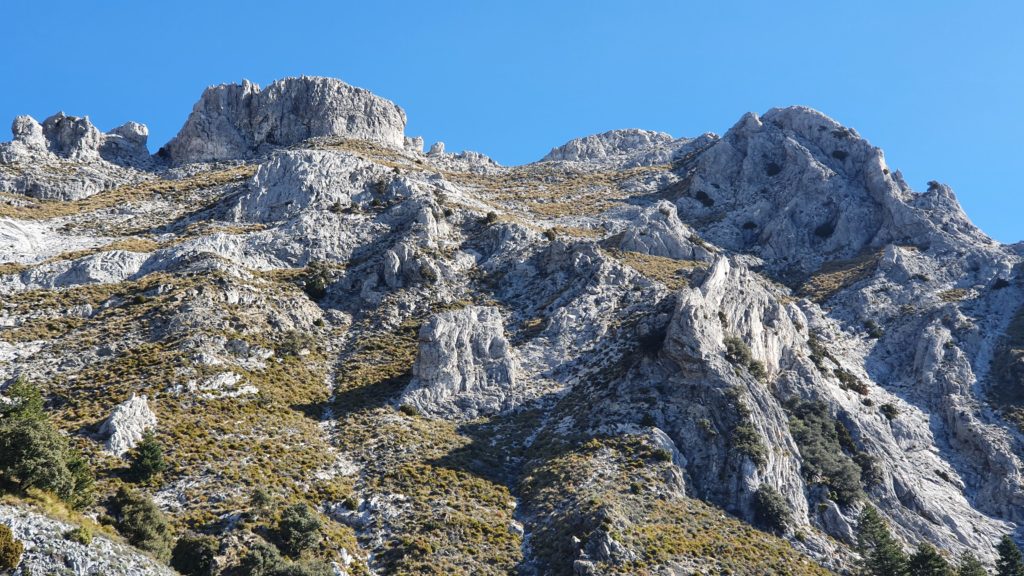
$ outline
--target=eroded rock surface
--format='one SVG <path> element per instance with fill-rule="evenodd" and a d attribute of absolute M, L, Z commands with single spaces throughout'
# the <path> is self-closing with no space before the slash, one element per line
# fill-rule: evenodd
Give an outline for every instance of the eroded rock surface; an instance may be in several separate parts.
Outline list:
<path fill-rule="evenodd" d="M 519 370 L 515 356 L 505 336 L 501 315 L 496 307 L 472 307 L 436 315 L 420 329 L 418 355 L 413 370 L 413 379 L 402 397 L 402 401 L 429 415 L 442 417 L 469 418 L 496 413 L 510 406 L 517 393 Z"/>

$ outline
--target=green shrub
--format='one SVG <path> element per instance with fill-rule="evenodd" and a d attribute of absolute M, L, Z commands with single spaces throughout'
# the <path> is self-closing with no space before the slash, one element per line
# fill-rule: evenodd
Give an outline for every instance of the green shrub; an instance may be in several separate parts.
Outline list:
<path fill-rule="evenodd" d="M 250 513 L 253 517 L 257 518 L 267 515 L 274 503 L 274 497 L 268 492 L 261 488 L 257 488 L 252 494 L 249 501 Z"/>
<path fill-rule="evenodd" d="M 727 336 L 723 342 L 726 348 L 726 359 L 735 365 L 746 366 L 753 360 L 752 354 L 750 348 L 740 338 L 732 336 Z"/>
<path fill-rule="evenodd" d="M 288 507 L 282 512 L 276 533 L 279 541 L 281 551 L 290 556 L 297 557 L 303 552 L 311 549 L 319 543 L 322 537 L 320 520 L 314 510 L 304 503 L 299 503 Z"/>
<path fill-rule="evenodd" d="M 754 358 L 749 346 L 738 337 L 730 336 L 724 339 L 726 350 L 725 356 L 728 361 L 734 365 L 745 367 L 756 378 L 760 380 L 767 380 L 767 372 L 763 363 Z"/>
<path fill-rule="evenodd" d="M 915 552 L 910 558 L 908 563 L 909 573 L 914 576 L 952 576 L 952 570 L 949 564 L 930 543 L 922 542 L 917 548 Z"/>
<path fill-rule="evenodd" d="M 744 422 L 734 428 L 731 435 L 731 442 L 734 449 L 748 457 L 759 467 L 763 466 L 767 463 L 766 450 L 757 431 L 750 422 Z"/>
<path fill-rule="evenodd" d="M 90 529 L 86 527 L 80 526 L 68 531 L 63 535 L 65 539 L 86 546 L 90 545 L 92 541 L 93 535 Z"/>
<path fill-rule="evenodd" d="M 956 576 L 988 576 L 988 573 L 983 563 L 975 556 L 970 552 L 966 552 L 959 560 L 956 571 Z"/>
<path fill-rule="evenodd" d="M 839 430 L 841 426 L 829 413 L 826 405 L 818 401 L 791 400 L 785 406 L 790 415 L 789 424 L 791 433 L 799 448 L 802 459 L 801 471 L 808 482 L 827 485 L 835 494 L 836 500 L 842 504 L 851 504 L 861 496 L 861 470 L 843 450 Z"/>
<path fill-rule="evenodd" d="M 851 390 L 861 395 L 867 395 L 869 391 L 868 387 L 853 374 L 843 368 L 839 367 L 834 370 L 833 373 L 840 382 L 840 386 L 845 390 Z"/>
<path fill-rule="evenodd" d="M 271 572 L 271 576 L 334 576 L 334 571 L 330 564 L 319 560 L 307 560 L 305 561 L 284 564 L 279 566 Z"/>
<path fill-rule="evenodd" d="M 899 414 L 898 408 L 894 405 L 890 403 L 887 403 L 880 406 L 880 411 L 887 419 L 892 420 L 896 418 Z"/>
<path fill-rule="evenodd" d="M 14 536 L 10 528 L 6 525 L 0 524 L 0 569 L 7 570 L 12 570 L 16 568 L 20 562 L 24 547 L 21 541 L 17 540 Z"/>
<path fill-rule="evenodd" d="M 414 405 L 408 404 L 403 404 L 399 406 L 399 411 L 403 414 L 410 416 L 418 416 L 420 413 L 418 409 Z"/>
<path fill-rule="evenodd" d="M 167 520 L 163 514 L 147 495 L 122 485 L 113 499 L 112 504 L 117 530 L 131 544 L 152 554 L 163 561 L 170 559 L 173 536 Z"/>
<path fill-rule="evenodd" d="M 82 508 L 92 503 L 92 473 L 83 457 L 69 446 L 67 439 L 44 418 L 28 417 L 23 414 L 3 418 L 0 422 L 0 479 L 11 489 L 22 494 L 31 488 L 52 492 L 75 508 Z"/>
<path fill-rule="evenodd" d="M 146 481 L 166 470 L 167 465 L 164 459 L 162 447 L 155 437 L 152 432 L 146 432 L 132 454 L 132 460 L 129 472 L 130 477 L 136 481 Z"/>
<path fill-rule="evenodd" d="M 309 263 L 301 280 L 301 285 L 303 289 L 310 298 L 314 300 L 320 300 L 326 295 L 327 289 L 333 280 L 332 272 L 330 268 L 325 262 L 315 261 Z"/>
<path fill-rule="evenodd" d="M 484 219 L 484 224 L 490 225 L 495 223 L 500 219 L 497 213 L 493 211 L 489 211 L 486 215 Z"/>
<path fill-rule="evenodd" d="M 1020 576 L 1024 575 L 1024 559 L 1020 550 L 1014 541 L 1007 535 L 1001 539 L 996 548 L 998 554 L 998 558 L 996 564 L 996 572 L 997 576 Z"/>
<path fill-rule="evenodd" d="M 33 419 L 38 420 L 45 419 L 44 405 L 45 401 L 40 390 L 23 378 L 19 377 L 16 381 L 9 386 L 5 393 L 11 402 L 0 406 L 0 413 L 6 418 Z"/>
<path fill-rule="evenodd" d="M 187 534 L 178 539 L 171 554 L 170 565 L 179 572 L 187 576 L 214 576 L 217 567 L 215 557 L 219 551 L 219 542 L 211 536 L 194 534 Z"/>
<path fill-rule="evenodd" d="M 778 533 L 784 533 L 792 520 L 789 504 L 777 489 L 767 484 L 762 484 L 755 493 L 754 503 L 755 521 L 758 525 L 770 531 Z"/>
<path fill-rule="evenodd" d="M 284 562 L 276 548 L 269 544 L 261 540 L 256 540 L 249 548 L 241 560 L 238 567 L 238 573 L 248 576 L 268 576 L 274 573 Z"/>

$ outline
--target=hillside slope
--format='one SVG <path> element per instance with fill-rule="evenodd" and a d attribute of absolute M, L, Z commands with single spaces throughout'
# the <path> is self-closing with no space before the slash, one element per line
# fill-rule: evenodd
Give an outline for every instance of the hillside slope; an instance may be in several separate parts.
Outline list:
<path fill-rule="evenodd" d="M 249 547 L 273 534 L 274 513 L 259 512 L 252 495 L 266 492 L 276 510 L 300 501 L 316 510 L 323 538 L 307 552 L 347 574 L 545 574 L 822 573 L 847 570 L 855 559 L 857 517 L 867 503 L 877 507 L 907 547 L 928 541 L 952 556 L 969 550 L 991 561 L 995 542 L 1024 519 L 1020 430 L 1022 252 L 988 238 L 969 221 L 947 186 L 914 192 L 865 139 L 814 110 L 792 107 L 745 115 L 726 134 L 681 138 L 639 130 L 613 131 L 564 144 L 538 163 L 504 168 L 479 153 L 422 152 L 422 139 L 404 138 L 405 112 L 390 102 L 336 80 L 304 77 L 277 81 L 263 90 L 249 83 L 208 88 L 179 135 L 156 156 L 145 152 L 146 128 L 135 122 L 103 134 L 85 118 L 15 119 L 13 141 L 0 144 L 0 383 L 22 378 L 44 390 L 48 415 L 88 455 L 102 502 L 124 482 L 125 457 L 111 452 L 101 425 L 119 403 L 143 395 L 170 468 L 146 487 L 177 529 L 207 533 L 218 539 L 218 568 L 229 574 Z M 767 520 L 757 502 L 770 491 L 791 511 L 783 526 Z"/>

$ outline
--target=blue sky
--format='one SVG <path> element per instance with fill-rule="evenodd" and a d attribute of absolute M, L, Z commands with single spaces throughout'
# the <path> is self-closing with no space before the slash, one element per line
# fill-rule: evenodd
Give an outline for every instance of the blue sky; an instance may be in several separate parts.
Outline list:
<path fill-rule="evenodd" d="M 744 112 L 794 104 L 813 106 L 854 129 L 885 150 L 889 165 L 902 170 L 912 187 L 923 190 L 932 178 L 952 185 L 974 222 L 1001 242 L 1024 240 L 1024 33 L 1024 3 L 1013 1 L 804 1 L 777 3 L 746 1 L 516 2 L 452 1 L 171 2 L 2 0 L 5 48 L 0 56 L 0 123 L 26 112 L 41 119 L 57 111 L 89 116 L 103 130 L 133 119 L 151 127 L 150 147 L 155 151 L 177 131 L 205 86 L 247 78 L 263 85 L 279 77 L 302 74 L 334 76 L 392 99 L 408 111 L 408 134 L 445 141 L 449 150 L 476 149 L 505 164 L 531 162 L 570 138 L 615 128 L 637 127 L 667 131 L 677 136 L 726 131 Z"/>

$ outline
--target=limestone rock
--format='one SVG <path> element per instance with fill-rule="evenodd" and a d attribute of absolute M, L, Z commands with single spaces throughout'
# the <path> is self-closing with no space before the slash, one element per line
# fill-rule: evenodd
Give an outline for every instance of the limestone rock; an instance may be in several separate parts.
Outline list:
<path fill-rule="evenodd" d="M 713 257 L 709 247 L 693 242 L 697 236 L 691 228 L 679 220 L 675 206 L 669 201 L 660 201 L 639 213 L 634 221 L 620 234 L 612 237 L 606 244 L 623 250 L 682 260 L 712 261 Z"/>
<path fill-rule="evenodd" d="M 368 140 L 401 149 L 404 145 L 405 112 L 396 105 L 367 91 L 330 78 L 304 76 L 275 81 L 264 89 L 248 81 L 238 84 L 228 84 L 207 88 L 181 130 L 160 152 L 177 164 L 246 158 L 269 146 L 289 146 L 314 137 L 328 136 Z"/>
<path fill-rule="evenodd" d="M 459 310 L 437 314 L 421 328 L 419 335 L 419 349 L 412 380 L 402 397 L 402 402 L 414 406 L 423 413 L 440 417 L 471 418 L 496 413 L 507 407 L 516 392 L 518 373 L 518 362 L 505 336 L 501 315 L 495 307 L 470 306 Z"/>
<path fill-rule="evenodd" d="M 94 535 L 91 542 L 87 545 L 75 541 L 65 536 L 76 526 L 49 517 L 23 506 L 0 505 L 0 522 L 11 529 L 15 538 L 24 544 L 24 553 L 17 574 L 58 574 L 72 576 L 89 576 L 100 574 L 111 576 L 175 576 L 176 572 L 150 556 L 123 542 L 116 542 L 101 534 Z"/>
<path fill-rule="evenodd" d="M 672 136 L 666 133 L 637 129 L 620 129 L 575 139 L 552 149 L 541 161 L 553 161 L 560 160 L 577 161 L 598 160 L 613 156 L 628 154 L 660 145 L 666 145 L 674 140 Z"/>
<path fill-rule="evenodd" d="M 14 140 L 15 141 L 29 148 L 40 150 L 45 150 L 47 146 L 46 138 L 44 135 L 42 125 L 30 116 L 24 115 L 15 117 L 11 128 Z"/>
<path fill-rule="evenodd" d="M 157 423 L 156 415 L 150 410 L 146 397 L 134 395 L 132 397 L 115 407 L 111 414 L 101 427 L 99 431 L 100 436 L 105 438 L 105 449 L 112 454 L 120 456 L 131 450 L 142 438 L 145 432 L 155 427 Z"/>
<path fill-rule="evenodd" d="M 443 156 L 445 153 L 445 146 L 444 142 L 438 141 L 432 144 L 427 154 L 429 156 Z"/>

